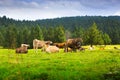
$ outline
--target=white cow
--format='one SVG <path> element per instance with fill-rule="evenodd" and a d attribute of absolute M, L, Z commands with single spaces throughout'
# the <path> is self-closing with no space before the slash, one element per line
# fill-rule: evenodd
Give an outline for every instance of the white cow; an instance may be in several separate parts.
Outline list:
<path fill-rule="evenodd" d="M 42 49 L 42 51 L 44 51 L 48 53 L 54 53 L 59 52 L 59 48 L 55 46 L 46 44 Z"/>
<path fill-rule="evenodd" d="M 38 48 L 42 48 L 47 44 L 48 45 L 52 44 L 52 41 L 44 41 L 36 39 L 34 39 L 33 42 L 33 49 L 35 49 L 37 51 Z"/>

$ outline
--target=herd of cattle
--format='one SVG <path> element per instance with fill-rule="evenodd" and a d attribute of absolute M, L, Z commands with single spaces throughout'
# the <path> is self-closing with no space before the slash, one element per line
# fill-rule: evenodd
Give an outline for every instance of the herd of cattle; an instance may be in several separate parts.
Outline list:
<path fill-rule="evenodd" d="M 84 41 L 80 38 L 75 38 L 73 39 L 69 39 L 65 42 L 61 43 L 54 43 L 51 41 L 43 41 L 36 39 L 33 40 L 33 48 L 35 51 L 36 52 L 37 52 L 38 48 L 42 48 L 40 49 L 45 52 L 52 53 L 59 52 L 59 49 L 62 48 L 64 49 L 64 52 L 75 51 L 78 49 L 79 50 L 85 50 L 81 47 L 81 43 Z M 16 53 L 27 53 L 28 51 L 28 47 L 31 45 L 25 44 L 21 44 L 21 47 L 20 47 L 16 49 Z"/>

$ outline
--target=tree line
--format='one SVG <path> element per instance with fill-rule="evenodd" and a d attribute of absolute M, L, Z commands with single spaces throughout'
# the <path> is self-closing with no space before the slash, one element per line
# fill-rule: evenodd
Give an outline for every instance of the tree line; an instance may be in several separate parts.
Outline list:
<path fill-rule="evenodd" d="M 21 43 L 31 44 L 30 45 L 31 49 L 32 47 L 32 43 L 33 39 L 48 40 L 50 40 L 54 42 L 63 42 L 67 40 L 69 38 L 74 38 L 79 37 L 83 38 L 83 45 L 91 45 L 91 46 L 95 44 L 106 44 L 104 45 L 111 44 L 119 44 L 120 33 L 119 29 L 120 31 L 119 25 L 120 27 L 120 17 L 116 16 L 110 17 L 92 16 L 76 17 L 68 17 L 52 19 L 39 20 L 33 21 L 29 21 L 23 20 L 23 21 L 6 18 L 6 16 L 2 16 L 4 17 L 0 17 L 0 46 L 2 46 L 5 48 L 15 48 L 21 45 Z"/>

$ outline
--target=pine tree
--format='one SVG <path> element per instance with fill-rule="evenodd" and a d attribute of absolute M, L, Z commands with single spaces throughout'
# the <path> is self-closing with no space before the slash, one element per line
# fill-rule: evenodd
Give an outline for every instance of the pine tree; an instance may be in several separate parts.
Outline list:
<path fill-rule="evenodd" d="M 55 42 L 64 42 L 66 37 L 65 36 L 65 31 L 63 26 L 58 26 L 60 27 L 56 27 L 55 36 L 56 39 Z"/>
<path fill-rule="evenodd" d="M 102 37 L 104 41 L 105 46 L 106 45 L 112 42 L 111 41 L 111 40 L 108 34 L 106 33 L 104 33 Z"/>
<path fill-rule="evenodd" d="M 10 24 L 12 25 L 8 25 L 10 26 L 6 28 L 5 39 L 6 43 L 5 41 L 4 47 L 11 48 L 16 48 L 17 41 L 16 43 L 17 39 L 17 35 L 15 34 L 17 34 L 17 30 L 14 24 Z"/>
<path fill-rule="evenodd" d="M 36 39 L 43 40 L 44 38 L 43 37 L 43 33 L 39 25 L 38 25 L 34 27 L 32 27 L 31 31 L 32 39 Z"/>
<path fill-rule="evenodd" d="M 93 44 L 103 44 L 104 42 L 102 38 L 102 34 L 101 33 L 97 28 L 97 26 L 95 22 L 94 22 L 92 26 L 88 29 L 84 36 L 87 36 L 85 37 L 84 37 L 86 42 L 91 45 L 92 48 Z"/>
<path fill-rule="evenodd" d="M 73 35 L 73 38 L 77 38 L 78 37 L 82 38 L 83 36 L 83 28 L 81 27 L 77 27 L 77 25 L 74 29 L 72 35 L 73 33 L 72 37 Z"/>
<path fill-rule="evenodd" d="M 22 31 L 22 34 L 20 35 L 23 35 L 22 38 L 23 36 L 22 40 L 23 38 L 23 43 L 28 44 L 29 44 L 30 31 L 28 28 L 29 27 L 24 27 Z M 21 42 L 21 44 L 22 44 L 22 43 Z"/>
<path fill-rule="evenodd" d="M 3 46 L 4 40 L 3 34 L 0 32 L 0 46 Z"/>
<path fill-rule="evenodd" d="M 51 27 L 47 28 L 46 27 L 46 31 L 44 33 L 45 40 L 49 40 L 55 42 L 55 35 L 54 31 L 55 33 L 55 28 Z"/>

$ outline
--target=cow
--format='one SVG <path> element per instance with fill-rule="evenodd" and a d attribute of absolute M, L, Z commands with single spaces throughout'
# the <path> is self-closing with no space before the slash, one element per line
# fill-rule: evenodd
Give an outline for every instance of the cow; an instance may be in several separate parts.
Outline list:
<path fill-rule="evenodd" d="M 72 51 L 72 49 L 68 47 L 67 52 L 73 52 Z M 64 52 L 66 52 L 65 50 L 64 48 Z"/>
<path fill-rule="evenodd" d="M 53 45 L 57 46 L 59 48 L 64 48 L 65 46 L 65 42 L 61 42 L 63 43 L 53 43 Z"/>
<path fill-rule="evenodd" d="M 52 41 L 44 41 L 36 39 L 34 39 L 33 42 L 33 49 L 37 50 L 39 48 L 43 48 L 46 44 L 50 44 L 48 45 L 52 44 Z"/>
<path fill-rule="evenodd" d="M 21 47 L 17 48 L 16 49 L 16 53 L 20 54 L 23 53 L 28 53 L 28 49 L 26 49 L 30 46 L 26 44 L 22 45 L 21 43 Z"/>
<path fill-rule="evenodd" d="M 73 51 L 77 51 L 75 50 L 81 48 L 81 43 L 83 42 L 82 38 L 75 38 L 73 39 L 68 39 L 65 44 L 65 49 L 64 47 L 65 50 L 63 51 L 68 52 L 68 47 L 72 49 Z"/>
<path fill-rule="evenodd" d="M 55 46 L 48 46 L 45 51 L 49 53 L 54 53 L 59 52 L 59 48 Z"/>
<path fill-rule="evenodd" d="M 26 44 L 21 44 L 21 47 L 27 46 L 30 47 L 30 45 Z"/>
<path fill-rule="evenodd" d="M 42 51 L 44 51 L 48 53 L 54 53 L 59 52 L 59 48 L 56 46 L 47 44 L 43 46 L 45 47 L 42 48 Z"/>

